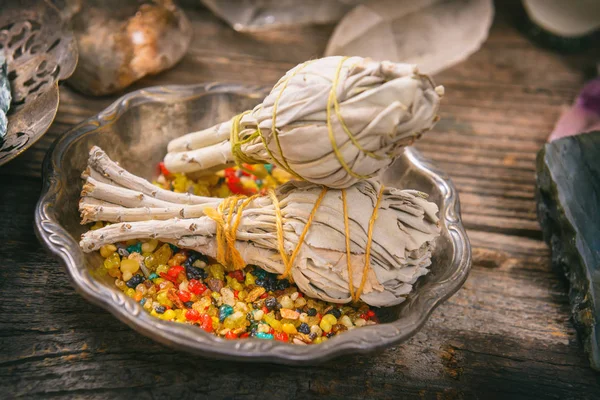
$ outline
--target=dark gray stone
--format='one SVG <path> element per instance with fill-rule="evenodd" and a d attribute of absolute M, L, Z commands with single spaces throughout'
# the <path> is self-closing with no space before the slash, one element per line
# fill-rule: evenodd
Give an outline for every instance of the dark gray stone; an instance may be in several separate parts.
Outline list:
<path fill-rule="evenodd" d="M 552 247 L 552 264 L 563 271 L 570 283 L 569 293 L 572 317 L 593 368 L 600 370 L 600 131 L 563 138 L 546 144 L 538 154 L 537 161 L 537 202 L 538 216 L 546 242 Z"/>

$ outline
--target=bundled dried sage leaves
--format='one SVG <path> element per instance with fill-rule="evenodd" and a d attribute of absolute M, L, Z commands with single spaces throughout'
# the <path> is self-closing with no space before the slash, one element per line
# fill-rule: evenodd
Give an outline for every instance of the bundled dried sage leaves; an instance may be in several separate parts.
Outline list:
<path fill-rule="evenodd" d="M 403 147 L 410 144 L 431 128 L 437 120 L 437 113 L 443 90 L 441 86 L 436 87 L 428 76 L 420 74 L 414 65 L 385 62 L 377 62 L 359 57 L 328 57 L 302 63 L 287 72 L 273 88 L 270 94 L 256 107 L 227 121 L 204 130 L 185 135 L 170 142 L 164 163 L 171 172 L 212 172 L 234 163 L 274 163 L 300 179 L 334 188 L 346 188 L 361 180 L 374 177 L 392 163 Z"/>
<path fill-rule="evenodd" d="M 268 271 L 292 277 L 300 289 L 309 296 L 338 303 L 359 299 L 373 306 L 390 306 L 402 302 L 418 278 L 428 272 L 435 239 L 439 234 L 437 206 L 426 200 L 426 195 L 418 191 L 385 188 L 375 180 L 363 180 L 345 190 L 327 189 L 313 183 L 290 181 L 268 195 L 222 199 L 175 193 L 159 188 L 119 167 L 101 149 L 94 147 L 91 151 L 80 205 L 83 221 L 112 221 L 116 223 L 83 234 L 80 246 L 87 252 L 99 249 L 102 245 L 132 239 L 154 238 L 215 257 L 232 270 L 252 263 Z"/>

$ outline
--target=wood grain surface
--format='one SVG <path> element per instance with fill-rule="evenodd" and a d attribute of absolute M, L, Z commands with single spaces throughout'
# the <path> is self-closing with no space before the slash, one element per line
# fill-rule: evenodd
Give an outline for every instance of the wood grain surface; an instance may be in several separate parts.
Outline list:
<path fill-rule="evenodd" d="M 347 357 L 316 367 L 299 368 L 212 361 L 174 351 L 137 334 L 104 311 L 86 302 L 73 289 L 62 267 L 41 248 L 33 232 L 33 210 L 40 191 L 41 160 L 54 139 L 74 125 L 100 111 L 118 97 L 88 98 L 62 85 L 59 113 L 49 132 L 27 152 L 0 169 L 0 297 L 0 398 L 31 397 L 106 398 L 242 398 L 246 399 L 305 398 L 321 395 L 331 398 L 402 398 L 447 399 L 477 398 L 600 399 L 600 374 L 591 370 L 570 320 L 566 283 L 559 273 L 550 268 L 550 252 L 543 242 L 536 218 L 534 197 L 535 155 L 551 130 L 563 106 L 570 104 L 597 59 L 598 50 L 568 57 L 540 49 L 520 34 L 514 25 L 515 2 L 498 2 L 495 21 L 485 46 L 466 61 L 434 77 L 447 88 L 439 124 L 416 146 L 452 177 L 459 190 L 465 224 L 473 246 L 474 268 L 463 289 L 435 311 L 421 332 L 407 342 L 374 355 Z M 333 26 L 310 27 L 245 36 L 234 31 L 198 5 L 187 10 L 196 32 L 189 54 L 172 70 L 139 82 L 131 89 L 160 84 L 181 84 L 214 81 L 250 82 L 270 85 L 295 64 L 321 55 Z"/>

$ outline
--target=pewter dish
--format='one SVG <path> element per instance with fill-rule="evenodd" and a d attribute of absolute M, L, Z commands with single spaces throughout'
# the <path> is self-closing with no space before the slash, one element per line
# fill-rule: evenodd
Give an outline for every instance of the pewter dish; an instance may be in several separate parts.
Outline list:
<path fill-rule="evenodd" d="M 0 51 L 6 58 L 12 95 L 12 100 L 8 115 L 8 128 L 5 138 L 0 144 L 0 165 L 4 164 L 27 149 L 46 133 L 57 113 L 59 102 L 59 91 L 58 82 L 67 78 L 72 74 L 77 63 L 78 55 L 76 44 L 72 34 L 61 17 L 59 11 L 49 1 L 33 0 L 0 0 Z"/>
<path fill-rule="evenodd" d="M 371 352 L 406 340 L 420 329 L 434 308 L 457 291 L 465 281 L 471 266 L 470 245 L 461 222 L 458 195 L 450 180 L 422 157 L 416 149 L 410 147 L 385 173 L 384 180 L 387 185 L 420 190 L 430 194 L 430 199 L 438 204 L 442 232 L 437 241 L 430 273 L 419 280 L 405 302 L 395 307 L 378 309 L 377 314 L 383 324 L 362 327 L 342 334 L 321 344 L 303 346 L 259 339 L 225 340 L 207 333 L 196 327 L 159 320 L 146 313 L 139 304 L 119 290 L 108 276 L 101 277 L 94 272 L 102 266 L 102 258 L 97 252 L 86 254 L 77 246 L 80 236 L 87 228 L 81 225 L 77 207 L 82 183 L 79 175 L 86 166 L 89 148 L 98 145 L 130 172 L 151 179 L 164 155 L 168 141 L 183 134 L 213 125 L 257 104 L 268 92 L 268 88 L 223 84 L 206 85 L 157 87 L 136 91 L 124 96 L 98 115 L 82 123 L 57 139 L 47 155 L 44 164 L 42 194 L 35 211 L 36 231 L 41 242 L 62 261 L 75 288 L 83 297 L 107 310 L 135 330 L 164 344 L 207 357 L 246 361 L 265 361 L 286 364 L 314 364 L 340 355 Z"/>

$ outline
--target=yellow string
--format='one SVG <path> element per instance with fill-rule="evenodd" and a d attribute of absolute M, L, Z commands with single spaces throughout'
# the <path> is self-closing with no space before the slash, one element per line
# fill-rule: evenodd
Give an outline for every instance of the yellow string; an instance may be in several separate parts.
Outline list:
<path fill-rule="evenodd" d="M 204 209 L 204 214 L 216 222 L 217 261 L 225 266 L 233 265 L 234 269 L 243 269 L 246 265 L 239 251 L 235 246 L 237 230 L 241 221 L 243 209 L 259 195 L 254 195 L 247 198 L 241 195 L 229 197 L 223 200 L 216 209 L 208 207 Z M 350 235 L 346 190 L 342 189 L 342 197 L 345 233 L 345 238 L 348 276 L 350 294 L 353 301 L 359 300 L 365 285 L 370 268 L 370 255 L 373 237 L 374 224 L 378 217 L 378 211 L 383 195 L 385 186 L 381 185 L 373 212 L 369 221 L 366 247 L 365 252 L 365 262 L 360 285 L 355 293 L 354 288 L 351 262 Z M 297 244 L 290 257 L 286 253 L 284 244 L 283 219 L 279 201 L 273 189 L 267 192 L 273 204 L 275 211 L 278 248 L 285 269 L 283 274 L 279 276 L 280 279 L 287 278 L 304 241 L 318 209 L 327 192 L 328 188 L 324 186 L 308 217 Z M 224 210 L 228 212 L 225 219 Z M 237 216 L 233 219 L 234 212 Z M 246 199 L 240 203 L 240 199 Z"/>
<path fill-rule="evenodd" d="M 332 83 L 332 86 L 329 94 L 327 106 L 327 125 L 329 138 L 335 155 L 339 162 L 342 166 L 348 173 L 350 175 L 358 179 L 366 179 L 370 176 L 366 176 L 355 173 L 347 164 L 342 155 L 336 143 L 332 125 L 331 116 L 331 112 L 334 96 L 335 98 L 338 83 L 339 79 L 339 74 L 336 74 Z M 341 67 L 341 62 L 338 69 L 338 71 Z"/>
<path fill-rule="evenodd" d="M 337 118 L 341 125 L 343 129 L 354 145 L 361 151 L 370 157 L 375 159 L 382 160 L 384 157 L 378 155 L 370 151 L 365 149 L 360 145 L 355 137 L 349 129 L 346 124 L 341 114 L 340 108 L 337 96 L 337 90 L 333 90 L 333 102 L 334 108 Z M 336 83 L 336 87 L 344 62 L 350 57 L 343 57 L 337 68 L 334 80 Z"/>
<path fill-rule="evenodd" d="M 227 220 L 225 225 L 224 234 L 226 241 L 228 252 L 226 253 L 226 257 L 227 265 L 233 264 L 234 269 L 243 269 L 246 265 L 241 255 L 235 246 L 236 240 L 236 232 L 232 230 L 231 225 L 234 213 L 237 207 L 238 202 L 243 196 L 232 196 L 230 198 L 228 211 Z M 240 213 L 239 208 L 236 212 Z"/>
<path fill-rule="evenodd" d="M 232 196 L 223 200 L 216 209 L 208 207 L 204 209 L 204 214 L 216 222 L 217 227 L 216 231 L 217 251 L 217 261 L 226 267 L 232 265 L 234 269 L 243 269 L 246 265 L 239 251 L 235 246 L 236 240 L 237 229 L 241 220 L 241 216 L 243 209 L 257 196 L 255 195 L 238 204 L 241 199 L 245 198 L 245 196 Z M 233 213 L 237 213 L 235 221 L 232 225 Z M 228 212 L 226 219 L 224 217 L 224 212 L 227 208 Z"/>
<path fill-rule="evenodd" d="M 270 149 L 266 140 L 258 124 L 255 131 L 245 139 L 242 140 L 238 137 L 241 129 L 241 120 L 243 116 L 252 111 L 246 111 L 237 115 L 232 120 L 232 125 L 230 133 L 230 140 L 232 148 L 232 154 L 235 164 L 242 168 L 243 163 L 252 164 L 264 164 L 264 161 L 255 159 L 245 154 L 241 147 L 259 137 L 272 162 L 300 180 L 305 180 L 290 167 L 282 153 L 277 134 L 275 134 L 281 156 L 285 163 L 283 163 L 275 157 L 274 153 Z"/>
<path fill-rule="evenodd" d="M 242 146 L 250 142 L 258 137 L 260 137 L 264 147 L 272 161 L 279 166 L 298 179 L 305 180 L 291 168 L 283 152 L 279 138 L 276 123 L 278 105 L 281 98 L 291 79 L 314 60 L 303 63 L 299 66 L 282 81 L 281 88 L 273 104 L 271 133 L 276 143 L 279 153 L 280 159 L 278 159 L 270 149 L 266 139 L 262 131 L 258 125 L 256 130 L 245 139 L 241 140 L 239 136 L 241 129 L 241 118 L 252 111 L 249 110 L 235 116 L 232 120 L 232 125 L 230 135 L 230 140 L 232 148 L 232 153 L 235 163 L 240 167 L 242 163 L 253 164 L 262 164 L 263 160 L 257 160 L 245 154 L 242 149 Z M 380 160 L 384 158 L 362 147 L 345 122 L 341 114 L 340 105 L 337 96 L 337 89 L 343 64 L 350 57 L 343 57 L 337 68 L 329 95 L 327 106 L 327 125 L 329 138 L 335 155 L 342 167 L 353 177 L 359 179 L 366 179 L 371 176 L 357 174 L 352 170 L 344 159 L 337 145 L 333 131 L 331 111 L 332 106 L 337 118 L 346 134 L 354 145 L 361 151 L 370 157 Z"/>
<path fill-rule="evenodd" d="M 305 62 L 299 66 L 288 76 L 283 80 L 282 87 L 277 96 L 273 104 L 272 121 L 272 125 L 271 132 L 276 142 L 281 160 L 278 159 L 269 147 L 266 139 L 258 123 L 255 131 L 245 139 L 241 140 L 239 136 L 241 129 L 241 118 L 252 111 L 249 110 L 235 116 L 232 120 L 232 125 L 230 133 L 230 140 L 232 148 L 232 153 L 235 163 L 240 167 L 242 163 L 253 164 L 260 164 L 264 161 L 254 159 L 243 152 L 242 146 L 250 142 L 258 137 L 260 138 L 266 151 L 273 163 L 279 166 L 298 179 L 305 180 L 291 168 L 283 153 L 279 139 L 276 124 L 277 110 L 280 99 L 290 80 L 305 67 L 315 60 Z"/>
<path fill-rule="evenodd" d="M 262 161 L 253 159 L 253 158 L 246 155 L 242 149 L 242 145 L 246 144 L 257 137 L 257 132 L 255 132 L 244 140 L 241 140 L 239 136 L 241 129 L 241 119 L 247 114 L 251 112 L 251 110 L 247 110 L 233 117 L 231 122 L 230 139 L 232 155 L 236 164 L 241 167 L 242 163 L 253 164 L 257 164 L 262 163 Z"/>
<path fill-rule="evenodd" d="M 362 277 L 360 285 L 353 300 L 358 301 L 359 300 L 367 278 L 370 267 L 370 253 L 371 249 L 374 224 L 378 216 L 378 211 L 379 207 L 383 194 L 384 189 L 384 185 L 381 185 L 373 212 L 369 222 L 368 230 L 367 243 L 365 251 L 365 265 L 364 265 Z"/>
<path fill-rule="evenodd" d="M 225 199 L 216 209 L 208 207 L 204 208 L 204 214 L 216 222 L 216 233 L 215 235 L 217 243 L 217 255 L 216 257 L 217 261 L 223 264 L 225 261 L 225 250 L 224 244 L 225 242 L 222 237 L 224 225 L 224 221 L 222 213 L 224 205 L 228 201 Z"/>
<path fill-rule="evenodd" d="M 287 264 L 285 267 L 285 270 L 283 274 L 278 277 L 280 278 L 287 278 L 290 272 L 294 262 L 298 254 L 310 227 L 316 214 L 316 212 L 321 202 L 325 196 L 327 192 L 327 188 L 324 186 L 312 209 L 308 217 L 302 232 L 299 238 L 298 243 L 291 255 Z"/>
<path fill-rule="evenodd" d="M 343 212 L 344 220 L 345 233 L 346 251 L 347 267 L 349 284 L 351 298 L 354 299 L 354 294 L 353 277 L 351 265 L 351 260 L 350 237 L 350 233 L 348 217 L 347 202 L 346 193 L 346 189 L 342 189 L 341 193 L 342 193 Z"/>
<path fill-rule="evenodd" d="M 267 193 L 271 199 L 275 210 L 276 222 L 276 227 L 278 243 L 278 248 L 283 264 L 287 268 L 288 263 L 289 263 L 286 251 L 285 250 L 284 244 L 283 223 L 283 219 L 280 207 L 278 198 L 277 198 L 273 189 L 269 189 Z"/>
<path fill-rule="evenodd" d="M 293 172 L 286 159 L 283 153 L 281 145 L 279 139 L 276 124 L 277 110 L 279 102 L 281 98 L 291 79 L 304 68 L 315 60 L 305 62 L 296 68 L 284 81 L 283 86 L 279 92 L 275 100 L 273 105 L 271 134 L 275 139 L 279 152 L 279 154 L 286 170 L 296 176 L 299 176 L 294 172 Z M 265 142 L 265 146 L 268 150 L 268 147 Z M 270 154 L 275 161 L 275 159 L 270 152 Z"/>
<path fill-rule="evenodd" d="M 217 261 L 225 266 L 233 264 L 234 269 L 243 269 L 246 264 L 241 255 L 235 246 L 237 230 L 241 222 L 242 212 L 245 207 L 258 196 L 258 194 L 247 198 L 244 196 L 232 196 L 223 200 L 216 209 L 208 207 L 204 209 L 205 215 L 215 221 L 217 226 L 216 234 L 217 248 Z M 271 199 L 275 210 L 277 235 L 278 241 L 278 248 L 285 269 L 280 278 L 287 278 L 312 223 L 317 210 L 327 191 L 324 186 L 313 207 L 301 234 L 297 245 L 289 258 L 284 248 L 283 218 L 278 198 L 272 189 L 268 190 L 268 194 Z M 239 200 L 245 198 L 245 200 L 239 204 Z M 227 216 L 224 218 L 225 210 L 227 210 Z M 234 213 L 236 213 L 235 221 L 233 218 Z"/>
<path fill-rule="evenodd" d="M 234 224 L 231 228 L 232 231 L 235 236 L 236 233 L 238 228 L 241 221 L 242 213 L 243 209 L 251 202 L 260 195 L 256 194 L 254 195 L 249 197 L 243 202 L 239 205 L 236 217 Z"/>
<path fill-rule="evenodd" d="M 244 269 L 247 263 L 242 259 L 241 255 L 237 249 L 235 249 L 235 243 L 237 239 L 236 237 L 238 228 L 241 221 L 242 213 L 244 208 L 249 204 L 257 197 L 260 195 L 256 194 L 249 197 L 239 204 L 236 213 L 236 218 L 234 224 L 230 228 L 230 234 L 232 238 L 232 245 L 235 252 L 239 255 L 239 259 L 237 263 L 234 262 L 234 269 Z"/>

